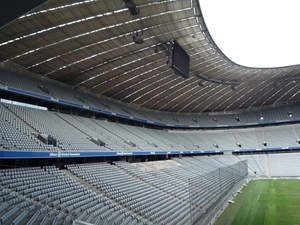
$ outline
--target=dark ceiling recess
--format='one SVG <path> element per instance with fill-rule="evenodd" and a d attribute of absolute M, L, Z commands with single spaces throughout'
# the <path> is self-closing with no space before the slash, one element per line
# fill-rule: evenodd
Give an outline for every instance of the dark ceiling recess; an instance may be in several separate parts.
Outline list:
<path fill-rule="evenodd" d="M 131 15 L 137 15 L 139 14 L 139 10 L 133 0 L 124 0 L 124 2 L 126 6 L 129 10 L 131 13 Z"/>
<path fill-rule="evenodd" d="M 0 29 L 11 22 L 15 20 L 21 16 L 31 11 L 41 5 L 45 3 L 50 0 L 32 0 L 28 1 L 20 0 L 1 0 L 0 3 Z"/>

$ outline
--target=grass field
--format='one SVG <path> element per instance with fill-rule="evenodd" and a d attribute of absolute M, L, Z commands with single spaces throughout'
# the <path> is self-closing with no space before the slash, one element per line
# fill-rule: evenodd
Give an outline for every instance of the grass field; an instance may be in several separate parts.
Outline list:
<path fill-rule="evenodd" d="M 235 198 L 235 203 L 228 206 L 215 224 L 218 225 L 293 225 L 300 224 L 300 180 L 261 180 L 251 181 L 248 186 L 243 188 L 242 194 L 238 194 Z"/>

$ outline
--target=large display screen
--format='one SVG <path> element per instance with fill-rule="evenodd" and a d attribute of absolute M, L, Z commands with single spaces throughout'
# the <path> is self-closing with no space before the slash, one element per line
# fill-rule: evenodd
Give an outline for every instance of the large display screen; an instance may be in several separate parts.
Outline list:
<path fill-rule="evenodd" d="M 181 46 L 175 41 L 174 40 L 173 51 L 173 57 L 172 66 L 171 66 L 175 71 L 175 73 L 177 73 L 185 78 L 189 78 L 190 59 L 189 55 L 185 52 Z"/>

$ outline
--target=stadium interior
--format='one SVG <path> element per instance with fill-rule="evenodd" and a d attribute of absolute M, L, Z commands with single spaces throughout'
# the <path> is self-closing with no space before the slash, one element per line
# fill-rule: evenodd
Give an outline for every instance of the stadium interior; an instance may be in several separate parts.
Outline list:
<path fill-rule="evenodd" d="M 198 0 L 166 1 L 134 0 L 36 0 L 25 6 L 17 1 L 5 0 L 0 9 L 1 18 L 0 31 L 0 224 L 28 225 L 43 224 L 83 225 L 174 224 L 213 224 L 234 196 L 251 179 L 286 178 L 300 178 L 300 110 L 299 65 L 276 68 L 249 68 L 236 64 L 226 57 L 214 42 L 205 23 Z"/>

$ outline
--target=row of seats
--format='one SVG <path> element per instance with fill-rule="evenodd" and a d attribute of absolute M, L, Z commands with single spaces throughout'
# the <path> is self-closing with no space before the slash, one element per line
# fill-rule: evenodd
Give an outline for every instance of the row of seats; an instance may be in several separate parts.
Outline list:
<path fill-rule="evenodd" d="M 37 167 L 33 168 L 5 169 L 1 170 L 0 178 L 0 224 L 62 224 L 67 225 L 72 223 L 75 219 L 86 219 L 96 224 L 120 224 L 125 221 L 136 221 L 137 224 L 147 224 L 140 216 L 133 214 L 125 208 L 114 202 L 109 198 L 101 194 L 97 194 L 73 179 L 67 174 L 55 167 L 46 167 L 42 168 Z M 26 189 L 18 187 L 27 185 Z M 33 172 L 35 176 L 28 176 Z M 19 176 L 19 180 L 12 177 Z"/>
<path fill-rule="evenodd" d="M 136 151 L 200 150 L 237 149 L 270 147 L 295 146 L 299 145 L 300 135 L 300 125 L 296 124 L 277 127 L 268 127 L 252 129 L 236 129 L 201 131 L 157 130 L 113 123 L 105 121 L 75 116 L 3 103 L 0 106 L 0 125 L 2 129 L 0 131 L 0 148 L 5 150 L 38 151 L 121 151 L 125 152 Z M 47 134 L 57 140 L 57 146 L 50 145 L 41 141 L 37 135 Z"/>
<path fill-rule="evenodd" d="M 102 163 L 67 165 L 66 168 L 79 177 L 85 180 L 105 193 L 105 195 L 119 203 L 133 212 L 146 218 L 154 224 L 186 224 L 190 219 L 190 212 L 193 211 L 194 215 L 193 220 L 197 221 L 205 214 L 204 211 L 209 209 L 219 200 L 222 193 L 226 193 L 237 182 L 247 175 L 248 169 L 240 162 L 227 160 L 227 164 L 218 162 L 217 160 L 211 159 L 213 163 L 211 168 L 204 168 L 203 164 L 199 160 L 194 159 L 193 163 L 186 164 L 189 158 L 178 159 L 178 166 L 171 168 L 152 171 L 144 171 L 131 164 L 124 162 L 113 162 L 113 165 Z M 224 168 L 221 170 L 213 171 L 220 167 Z M 200 170 L 203 176 L 198 176 Z M 193 169 L 189 168 L 193 165 Z M 215 176 L 212 176 L 213 172 Z"/>
<path fill-rule="evenodd" d="M 230 155 L 216 155 L 175 158 L 169 161 L 169 166 L 145 167 L 140 163 L 130 163 L 122 161 L 117 161 L 110 163 L 90 163 L 65 165 L 65 170 L 61 170 L 53 166 L 6 169 L 0 169 L 0 224 L 70 224 L 76 219 L 95 224 L 189 224 L 192 215 L 194 221 L 204 221 L 205 216 L 232 187 L 248 175 L 248 170 L 254 176 L 253 170 L 259 172 L 255 175 L 276 177 L 283 176 L 299 177 L 300 153 L 288 154 Z"/>
<path fill-rule="evenodd" d="M 56 82 L 47 78 L 29 77 L 23 74 L 22 75 L 1 69 L 0 72 L 0 79 L 3 85 L 9 86 L 54 98 L 61 99 L 80 104 L 95 107 L 106 110 L 127 115 L 133 117 L 144 119 L 150 121 L 162 122 L 168 124 L 208 125 L 217 125 L 236 124 L 243 123 L 243 124 L 259 122 L 262 120 L 262 115 L 264 121 L 274 121 L 290 119 L 291 117 L 300 118 L 300 108 L 298 104 L 294 104 L 277 107 L 269 108 L 234 114 L 209 115 L 205 114 L 201 115 L 197 114 L 184 114 L 159 112 L 132 107 L 128 105 L 116 103 L 116 101 L 109 100 L 95 95 L 86 91 L 81 90 L 78 87 L 75 91 L 72 87 L 63 86 Z"/>
<path fill-rule="evenodd" d="M 300 153 L 294 153 L 292 154 L 288 153 L 283 153 L 279 154 L 269 154 L 247 155 L 241 155 L 237 156 L 242 160 L 247 160 L 249 167 L 249 175 L 253 176 L 264 177 L 300 177 Z"/>

